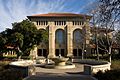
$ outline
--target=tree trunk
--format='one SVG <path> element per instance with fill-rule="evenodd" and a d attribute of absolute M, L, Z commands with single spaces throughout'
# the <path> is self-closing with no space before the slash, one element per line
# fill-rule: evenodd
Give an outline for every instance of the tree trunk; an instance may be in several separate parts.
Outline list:
<path fill-rule="evenodd" d="M 84 58 L 84 56 L 85 52 L 84 54 L 85 48 L 85 44 L 83 44 L 82 51 L 82 61 Z"/>
<path fill-rule="evenodd" d="M 99 61 L 99 50 L 98 50 L 98 47 L 96 48 L 96 52 L 97 52 L 97 59 Z M 97 45 L 98 46 L 98 45 Z"/>
<path fill-rule="evenodd" d="M 97 32 L 96 35 L 96 47 L 97 59 L 99 62 L 99 54 L 98 43 Z"/>
<path fill-rule="evenodd" d="M 111 51 L 112 47 L 110 45 L 108 53 L 109 55 L 109 61 L 111 64 Z"/>
<path fill-rule="evenodd" d="M 18 58 L 18 61 L 21 60 L 21 54 Z"/>

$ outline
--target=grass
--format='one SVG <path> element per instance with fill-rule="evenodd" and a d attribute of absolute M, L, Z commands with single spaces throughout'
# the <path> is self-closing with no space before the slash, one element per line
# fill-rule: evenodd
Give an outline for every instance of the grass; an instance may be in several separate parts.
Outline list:
<path fill-rule="evenodd" d="M 0 66 L 4 65 L 8 65 L 10 61 L 0 61 Z"/>
<path fill-rule="evenodd" d="M 23 75 L 19 70 L 13 69 L 9 67 L 9 63 L 12 61 L 9 60 L 0 60 L 0 80 L 23 80 L 22 74 Z"/>
<path fill-rule="evenodd" d="M 0 61 L 0 71 L 2 71 L 9 68 L 9 65 L 10 61 Z"/>
<path fill-rule="evenodd" d="M 120 69 L 120 60 L 112 60 L 111 67 L 111 69 Z"/>
<path fill-rule="evenodd" d="M 120 60 L 112 60 L 111 65 L 111 70 L 108 70 L 104 72 L 100 71 L 96 73 L 98 74 L 93 74 L 95 75 L 93 76 L 99 80 L 120 80 Z"/>

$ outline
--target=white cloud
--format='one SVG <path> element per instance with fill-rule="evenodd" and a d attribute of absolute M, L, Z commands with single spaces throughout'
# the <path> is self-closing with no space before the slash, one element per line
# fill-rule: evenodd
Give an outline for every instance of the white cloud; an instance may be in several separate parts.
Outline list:
<path fill-rule="evenodd" d="M 4 30 L 6 29 L 4 28 L 10 28 L 12 27 L 11 23 L 17 22 L 22 20 L 26 18 L 26 16 L 34 14 L 46 13 L 51 12 L 75 12 L 75 14 L 78 10 L 80 13 L 80 9 L 76 9 L 73 7 L 77 7 L 76 6 L 75 3 L 76 3 L 79 1 L 75 0 L 71 0 L 73 2 L 76 2 L 72 4 L 71 5 L 72 5 L 71 7 L 69 3 L 67 2 L 71 2 L 70 1 L 70 0 L 0 0 L 0 32 Z"/>
<path fill-rule="evenodd" d="M 64 1 L 65 0 L 57 0 L 53 2 L 52 0 L 48 0 L 48 2 L 46 2 L 43 0 L 8 0 L 10 1 L 6 0 L 0 0 L 0 32 L 4 30 L 6 29 L 4 28 L 10 28 L 12 27 L 11 23 L 17 22 L 22 20 L 26 18 L 26 16 L 34 14 L 44 13 L 53 12 L 59 12 L 63 10 L 64 9 L 64 5 L 62 5 Z"/>

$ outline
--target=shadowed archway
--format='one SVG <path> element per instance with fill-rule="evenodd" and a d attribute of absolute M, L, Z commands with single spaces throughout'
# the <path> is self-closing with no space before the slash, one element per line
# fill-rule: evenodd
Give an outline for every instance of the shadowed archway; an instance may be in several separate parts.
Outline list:
<path fill-rule="evenodd" d="M 38 56 L 42 56 L 47 57 L 48 55 L 48 31 L 44 29 L 39 29 L 40 33 L 42 34 L 41 37 L 42 41 L 41 39 L 41 43 L 39 43 L 37 53 Z"/>
<path fill-rule="evenodd" d="M 73 55 L 74 57 L 78 57 L 82 56 L 82 49 L 83 41 L 83 37 L 82 30 L 80 29 L 75 29 L 73 32 Z"/>
<path fill-rule="evenodd" d="M 56 47 L 55 51 L 55 55 L 58 56 L 64 56 L 65 57 L 66 56 L 65 49 L 66 49 L 65 46 L 65 31 L 61 29 L 57 29 L 55 33 L 55 49 Z"/>

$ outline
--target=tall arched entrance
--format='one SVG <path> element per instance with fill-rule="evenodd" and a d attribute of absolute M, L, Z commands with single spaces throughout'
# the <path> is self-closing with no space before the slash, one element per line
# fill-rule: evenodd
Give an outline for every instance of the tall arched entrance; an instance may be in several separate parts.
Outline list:
<path fill-rule="evenodd" d="M 82 51 L 83 37 L 82 30 L 81 29 L 77 29 L 73 31 L 73 56 L 76 57 L 81 57 L 82 55 Z"/>
<path fill-rule="evenodd" d="M 48 32 L 46 30 L 42 29 L 39 30 L 42 35 L 41 38 L 42 36 L 42 40 L 41 43 L 38 45 L 37 50 L 38 48 L 37 52 L 37 55 L 40 56 L 47 57 L 48 55 Z"/>
<path fill-rule="evenodd" d="M 58 56 L 64 56 L 65 58 L 66 55 L 65 50 L 66 48 L 65 45 L 66 47 L 65 42 L 66 37 L 65 39 L 65 34 L 64 30 L 60 29 L 58 29 L 57 31 L 56 29 L 55 36 L 55 49 L 56 47 L 55 51 L 55 55 Z"/>

